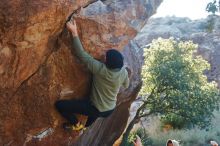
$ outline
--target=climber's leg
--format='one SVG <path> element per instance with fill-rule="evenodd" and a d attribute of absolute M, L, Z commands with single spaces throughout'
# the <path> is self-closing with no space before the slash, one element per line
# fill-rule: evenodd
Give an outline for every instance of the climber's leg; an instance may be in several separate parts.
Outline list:
<path fill-rule="evenodd" d="M 88 117 L 85 127 L 88 127 L 99 117 L 95 116 L 88 116 Z"/>
<path fill-rule="evenodd" d="M 107 111 L 103 112 L 100 112 L 99 115 L 101 117 L 105 117 L 105 118 L 109 116 L 113 113 L 114 109 L 112 110 Z"/>
<path fill-rule="evenodd" d="M 75 115 L 74 114 L 75 112 L 73 111 L 77 110 L 75 111 L 79 110 L 75 108 L 77 108 L 77 106 L 75 106 L 75 102 L 74 102 L 70 100 L 60 100 L 56 102 L 55 105 L 57 109 L 65 119 L 66 119 L 73 125 L 77 124 L 78 122 L 78 121 Z"/>
<path fill-rule="evenodd" d="M 95 120 L 99 117 L 104 117 L 105 118 L 111 115 L 114 110 L 108 110 L 110 111 L 100 112 L 96 114 L 92 114 L 94 115 L 88 116 L 88 117 L 85 127 L 89 127 L 94 121 L 95 123 Z"/>
<path fill-rule="evenodd" d="M 55 103 L 56 107 L 63 117 L 67 119 L 71 124 L 75 125 L 79 122 L 74 114 L 80 114 L 88 116 L 98 116 L 99 112 L 89 101 L 85 100 L 60 100 Z"/>

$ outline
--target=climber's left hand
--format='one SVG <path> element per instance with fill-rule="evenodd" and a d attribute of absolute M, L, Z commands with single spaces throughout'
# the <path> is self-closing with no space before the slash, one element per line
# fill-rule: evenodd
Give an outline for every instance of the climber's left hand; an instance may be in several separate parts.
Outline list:
<path fill-rule="evenodd" d="M 73 37 L 78 36 L 77 28 L 76 21 L 75 20 L 71 20 L 67 22 L 66 25 L 67 29 L 72 33 Z"/>

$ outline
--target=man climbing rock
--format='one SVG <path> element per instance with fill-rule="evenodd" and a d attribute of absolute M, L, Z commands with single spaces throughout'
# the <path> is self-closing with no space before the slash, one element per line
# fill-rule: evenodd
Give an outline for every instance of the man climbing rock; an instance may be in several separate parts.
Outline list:
<path fill-rule="evenodd" d="M 113 111 L 116 106 L 116 97 L 118 93 L 121 86 L 124 86 L 126 89 L 129 85 L 128 73 L 125 67 L 124 68 L 123 58 L 122 54 L 118 51 L 114 49 L 111 49 L 106 52 L 105 58 L 105 62 L 103 63 L 95 59 L 86 52 L 85 52 L 83 47 L 78 36 L 77 28 L 75 20 L 67 22 L 66 26 L 72 36 L 72 47 L 73 51 L 76 55 L 87 67 L 92 74 L 93 75 L 92 82 L 91 92 L 89 100 L 60 100 L 55 103 L 57 109 L 61 114 L 61 115 L 69 121 L 63 124 L 64 129 L 70 129 L 78 131 L 83 129 L 84 127 L 78 120 L 74 114 L 80 114 L 88 116 L 88 118 L 85 127 L 90 126 L 98 117 L 108 117 Z"/>

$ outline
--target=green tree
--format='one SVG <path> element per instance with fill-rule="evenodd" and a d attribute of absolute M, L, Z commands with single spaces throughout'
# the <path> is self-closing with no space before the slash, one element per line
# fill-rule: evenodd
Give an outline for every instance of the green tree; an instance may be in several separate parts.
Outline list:
<path fill-rule="evenodd" d="M 153 114 L 157 114 L 164 117 L 168 117 L 172 114 L 180 118 L 193 126 L 196 125 L 201 128 L 208 127 L 210 123 L 213 116 L 213 111 L 218 110 L 220 97 L 219 92 L 217 85 L 214 81 L 210 82 L 207 81 L 207 77 L 204 75 L 204 71 L 208 70 L 211 66 L 200 56 L 196 55 L 197 45 L 191 41 L 183 42 L 182 41 L 178 42 L 173 39 L 161 39 L 154 40 L 148 49 L 144 49 L 144 58 L 145 56 L 144 64 L 142 70 L 142 75 L 143 85 L 140 94 L 143 98 L 143 103 L 138 109 L 135 116 L 129 124 L 123 136 L 121 146 L 123 146 L 127 138 L 135 123 L 139 121 L 141 117 L 145 117 Z"/>
<path fill-rule="evenodd" d="M 219 0 L 218 5 L 216 1 L 217 0 L 212 1 L 214 2 L 210 2 L 207 4 L 206 11 L 211 12 L 213 14 L 214 14 L 219 11 L 220 11 L 220 2 Z"/>

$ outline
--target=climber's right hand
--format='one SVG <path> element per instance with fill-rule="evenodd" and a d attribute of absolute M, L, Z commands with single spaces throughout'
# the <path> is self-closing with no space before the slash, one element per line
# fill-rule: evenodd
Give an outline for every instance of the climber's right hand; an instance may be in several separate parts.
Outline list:
<path fill-rule="evenodd" d="M 71 20 L 67 22 L 66 25 L 67 29 L 72 33 L 73 37 L 78 36 L 77 27 L 75 20 Z"/>

